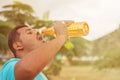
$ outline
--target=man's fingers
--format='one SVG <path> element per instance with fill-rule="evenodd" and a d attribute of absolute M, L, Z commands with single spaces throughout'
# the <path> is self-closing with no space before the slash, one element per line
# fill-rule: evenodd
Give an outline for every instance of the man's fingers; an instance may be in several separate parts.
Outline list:
<path fill-rule="evenodd" d="M 71 20 L 63 20 L 66 25 L 68 26 L 73 23 L 75 22 Z"/>
<path fill-rule="evenodd" d="M 57 20 L 53 22 L 56 23 L 61 24 L 67 26 L 68 26 L 73 23 L 75 22 L 71 20 Z"/>

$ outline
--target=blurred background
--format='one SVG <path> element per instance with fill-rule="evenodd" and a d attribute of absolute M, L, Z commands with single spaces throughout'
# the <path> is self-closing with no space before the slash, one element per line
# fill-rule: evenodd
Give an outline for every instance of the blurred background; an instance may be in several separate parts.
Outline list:
<path fill-rule="evenodd" d="M 54 20 L 73 20 L 77 22 L 81 22 L 84 21 L 88 23 L 90 30 L 88 35 L 86 36 L 75 37 L 69 38 L 69 39 L 57 54 L 53 60 L 45 67 L 43 71 L 47 76 L 49 80 L 120 80 L 120 45 L 119 41 L 120 41 L 120 9 L 119 0 L 0 0 L 0 68 L 1 70 L 3 64 L 9 59 L 13 56 L 10 51 L 7 45 L 7 36 L 10 30 L 16 26 L 17 25 L 25 23 L 26 24 L 34 28 L 39 29 L 44 27 L 49 28 Z M 53 36 L 47 35 L 46 36 L 47 40 L 50 40 L 54 38 Z"/>

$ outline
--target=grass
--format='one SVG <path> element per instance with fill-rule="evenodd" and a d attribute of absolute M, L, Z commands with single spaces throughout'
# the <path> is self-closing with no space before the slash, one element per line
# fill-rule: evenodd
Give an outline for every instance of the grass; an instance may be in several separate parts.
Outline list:
<path fill-rule="evenodd" d="M 120 75 L 119 77 L 120 73 L 120 70 L 119 69 L 105 70 L 100 70 L 102 71 L 95 69 L 94 69 L 90 66 L 64 66 L 59 76 L 50 76 L 50 79 L 48 80 L 120 80 Z M 1 66 L 0 64 L 0 68 L 1 70 Z"/>
<path fill-rule="evenodd" d="M 93 67 L 88 66 L 82 67 L 84 66 L 80 67 L 82 66 L 64 66 L 59 76 L 51 76 L 51 79 L 49 80 L 120 80 L 120 75 L 119 77 L 120 73 L 120 70 L 115 69 L 109 70 L 102 70 L 102 71 L 91 68 Z"/>

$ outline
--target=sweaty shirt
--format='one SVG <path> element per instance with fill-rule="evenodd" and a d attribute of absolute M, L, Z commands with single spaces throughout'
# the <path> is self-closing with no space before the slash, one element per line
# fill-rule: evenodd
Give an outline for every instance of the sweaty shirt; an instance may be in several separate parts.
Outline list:
<path fill-rule="evenodd" d="M 0 80 L 15 80 L 14 70 L 15 66 L 15 64 L 21 59 L 15 58 L 13 58 L 11 59 L 5 63 L 0 71 Z M 45 75 L 41 72 L 33 79 L 36 80 L 48 80 Z"/>

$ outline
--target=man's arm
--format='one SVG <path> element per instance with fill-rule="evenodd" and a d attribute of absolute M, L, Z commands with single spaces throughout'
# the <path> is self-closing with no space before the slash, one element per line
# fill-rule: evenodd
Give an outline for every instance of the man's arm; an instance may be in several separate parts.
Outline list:
<path fill-rule="evenodd" d="M 50 42 L 40 44 L 41 46 L 28 54 L 24 57 L 16 64 L 15 69 L 15 74 L 16 80 L 33 80 L 36 76 L 48 63 L 55 55 L 64 44 L 66 41 L 68 36 L 67 35 L 67 29 L 65 24 L 61 24 L 61 22 L 57 21 L 55 22 L 54 23 L 56 34 L 56 38 L 54 40 L 48 41 Z"/>

